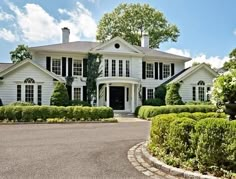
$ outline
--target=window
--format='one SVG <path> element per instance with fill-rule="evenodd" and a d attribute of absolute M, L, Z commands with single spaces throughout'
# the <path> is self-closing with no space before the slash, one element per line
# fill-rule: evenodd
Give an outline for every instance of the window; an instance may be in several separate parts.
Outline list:
<path fill-rule="evenodd" d="M 25 88 L 25 102 L 28 102 L 33 103 L 34 101 L 34 85 L 35 81 L 31 78 L 28 78 L 23 82 L 26 83 Z"/>
<path fill-rule="evenodd" d="M 112 60 L 112 76 L 116 76 L 116 60 Z"/>
<path fill-rule="evenodd" d="M 126 77 L 129 77 L 130 75 L 130 63 L 127 59 L 126 61 Z"/>
<path fill-rule="evenodd" d="M 147 63 L 146 66 L 146 77 L 149 78 L 153 78 L 153 64 L 151 63 Z"/>
<path fill-rule="evenodd" d="M 204 101 L 205 99 L 205 89 L 204 85 L 205 85 L 204 81 L 199 81 L 198 84 L 199 88 L 198 86 L 198 95 L 199 101 Z"/>
<path fill-rule="evenodd" d="M 170 75 L 170 65 L 168 64 L 163 64 L 163 78 L 168 78 Z"/>
<path fill-rule="evenodd" d="M 21 101 L 21 85 L 17 85 L 17 101 Z"/>
<path fill-rule="evenodd" d="M 57 75 L 61 75 L 61 59 L 52 59 L 52 72 L 53 72 Z"/>
<path fill-rule="evenodd" d="M 73 75 L 77 76 L 81 76 L 82 74 L 82 61 L 81 60 L 77 60 L 75 59 L 73 63 Z"/>
<path fill-rule="evenodd" d="M 74 88 L 74 100 L 81 100 L 81 88 Z"/>
<path fill-rule="evenodd" d="M 153 99 L 154 94 L 153 89 L 147 89 L 147 99 Z"/>
<path fill-rule="evenodd" d="M 196 101 L 196 87 L 192 87 L 192 100 L 195 101 Z"/>
<path fill-rule="evenodd" d="M 42 85 L 38 85 L 38 105 L 42 105 Z"/>
<path fill-rule="evenodd" d="M 108 59 L 106 59 L 105 62 L 105 71 L 104 69 L 105 73 L 104 75 L 106 76 L 104 77 L 108 77 L 109 73 L 108 68 L 109 68 Z"/>
<path fill-rule="evenodd" d="M 119 75 L 120 77 L 123 76 L 123 61 L 121 60 L 119 60 Z"/>

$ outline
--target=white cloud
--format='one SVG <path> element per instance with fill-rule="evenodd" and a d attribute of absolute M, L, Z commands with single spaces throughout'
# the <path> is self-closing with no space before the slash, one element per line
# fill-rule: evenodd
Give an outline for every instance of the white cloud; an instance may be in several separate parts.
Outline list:
<path fill-rule="evenodd" d="M 0 29 L 0 39 L 3 39 L 10 42 L 14 42 L 16 39 L 16 37 L 11 31 L 4 28 Z"/>
<path fill-rule="evenodd" d="M 208 57 L 204 54 L 203 53 L 193 57 L 191 57 L 191 53 L 187 50 L 183 49 L 185 50 L 172 48 L 167 50 L 166 51 L 166 52 L 182 56 L 190 57 L 193 59 L 190 61 L 185 63 L 185 67 L 190 67 L 194 62 L 203 63 L 209 63 L 214 68 L 219 68 L 223 67 L 223 64 L 227 61 L 229 61 L 229 57 L 225 56 L 226 57 L 221 58 L 217 56 L 212 56 Z"/>
<path fill-rule="evenodd" d="M 71 10 L 63 9 L 58 9 L 59 13 L 64 14 L 68 17 L 67 18 L 58 20 L 51 15 L 43 9 L 40 5 L 36 4 L 26 4 L 23 9 L 21 9 L 12 3 L 7 1 L 8 6 L 14 14 L 16 19 L 17 25 L 18 34 L 21 34 L 21 39 L 22 39 L 28 42 L 38 42 L 45 41 L 56 42 L 60 42 L 61 36 L 61 27 L 68 27 L 71 33 L 70 36 L 70 40 L 73 41 L 81 39 L 82 36 L 91 40 L 94 40 L 96 36 L 96 23 L 92 16 L 91 12 L 87 9 L 81 3 L 77 2 L 75 8 Z"/>
<path fill-rule="evenodd" d="M 0 8 L 0 21 L 6 21 L 14 19 L 14 16 L 12 15 L 7 13 Z"/>

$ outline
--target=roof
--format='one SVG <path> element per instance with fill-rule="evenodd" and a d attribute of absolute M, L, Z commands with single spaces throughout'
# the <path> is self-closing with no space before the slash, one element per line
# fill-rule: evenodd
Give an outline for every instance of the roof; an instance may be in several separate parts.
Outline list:
<path fill-rule="evenodd" d="M 172 59 L 176 59 L 188 61 L 192 59 L 191 58 L 182 56 L 176 55 L 169 53 L 164 52 L 154 49 L 143 47 L 138 46 L 129 44 L 128 42 L 119 37 L 115 37 L 109 41 L 102 43 L 103 42 L 98 42 L 80 41 L 72 42 L 56 44 L 42 46 L 34 47 L 32 47 L 28 48 L 32 51 L 47 51 L 62 52 L 87 53 L 91 51 L 93 52 L 96 51 L 96 46 L 99 50 L 99 47 L 101 47 L 105 44 L 110 43 L 110 41 L 113 41 L 118 39 L 122 41 L 124 43 L 128 44 L 138 51 L 142 52 L 145 56 L 152 57 L 156 57 Z"/>
<path fill-rule="evenodd" d="M 0 72 L 8 68 L 14 64 L 12 63 L 0 63 Z"/>
<path fill-rule="evenodd" d="M 185 69 L 185 71 L 182 71 L 182 74 L 181 72 L 177 75 L 172 78 L 174 79 L 170 78 L 172 79 L 167 81 L 170 81 L 167 83 L 171 83 L 178 82 L 184 79 L 191 74 L 195 72 L 204 67 L 205 68 L 216 77 L 218 74 L 211 68 L 207 65 L 207 64 L 203 63 L 195 66 L 193 66 L 189 68 Z"/>
<path fill-rule="evenodd" d="M 13 64 L 9 67 L 4 69 L 4 70 L 0 72 L 0 77 L 4 76 L 10 72 L 15 70 L 19 68 L 19 67 L 24 65 L 25 64 L 30 63 L 35 66 L 35 67 L 40 69 L 40 70 L 44 72 L 53 78 L 59 81 L 64 81 L 63 79 L 59 77 L 55 74 L 51 72 L 50 72 L 43 67 L 41 65 L 37 64 L 31 60 L 29 59 L 25 59 L 27 60 L 24 60 L 20 62 Z"/>
<path fill-rule="evenodd" d="M 101 44 L 99 42 L 95 42 L 81 41 L 78 41 L 74 42 L 64 43 L 48 45 L 35 47 L 30 47 L 29 49 L 32 51 L 52 51 L 69 52 L 82 52 L 87 53 L 92 49 L 96 47 Z"/>
<path fill-rule="evenodd" d="M 173 76 L 163 83 L 160 85 L 164 85 L 167 84 L 176 78 L 181 75 L 190 68 L 192 67 L 190 67 L 185 69 L 184 69 L 175 75 Z"/>

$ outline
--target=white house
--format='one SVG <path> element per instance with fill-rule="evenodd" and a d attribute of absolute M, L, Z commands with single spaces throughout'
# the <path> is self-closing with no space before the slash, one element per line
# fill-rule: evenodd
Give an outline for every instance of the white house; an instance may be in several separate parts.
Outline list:
<path fill-rule="evenodd" d="M 63 43 L 43 46 L 33 47 L 29 48 L 33 55 L 33 60 L 26 60 L 16 64 L 0 64 L 0 94 L 3 104 L 6 104 L 17 101 L 22 101 L 33 102 L 40 105 L 49 105 L 52 92 L 56 81 L 65 82 L 65 77 L 70 76 L 75 77 L 71 87 L 67 87 L 70 99 L 75 100 L 86 100 L 86 86 L 85 82 L 86 78 L 89 73 L 87 70 L 87 56 L 89 52 L 102 54 L 102 60 L 101 64 L 102 74 L 97 80 L 97 106 L 109 106 L 118 111 L 134 112 L 136 106 L 141 105 L 143 100 L 147 99 L 154 98 L 155 88 L 163 83 L 182 82 L 180 93 L 184 101 L 201 100 L 207 100 L 207 93 L 212 85 L 212 81 L 217 75 L 213 70 L 206 65 L 201 65 L 188 69 L 184 69 L 184 65 L 190 58 L 174 55 L 149 48 L 149 38 L 146 34 L 142 38 L 141 47 L 133 45 L 118 37 L 112 39 L 104 43 L 79 41 L 75 42 L 69 42 L 70 29 L 63 27 L 62 32 Z"/>

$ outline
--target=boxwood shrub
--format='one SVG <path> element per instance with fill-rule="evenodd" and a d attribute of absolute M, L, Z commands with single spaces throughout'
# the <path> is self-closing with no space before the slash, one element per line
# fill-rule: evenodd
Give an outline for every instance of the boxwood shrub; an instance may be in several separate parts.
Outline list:
<path fill-rule="evenodd" d="M 236 173 L 236 121 L 228 121 L 225 114 L 213 112 L 205 113 L 198 112 L 194 113 L 190 113 L 184 112 L 185 113 L 165 114 L 155 116 L 152 120 L 150 139 L 148 147 L 151 153 L 152 153 L 160 159 L 165 161 L 168 164 L 176 166 L 200 171 L 204 173 L 207 172 L 211 172 L 217 176 L 221 176 L 225 174 L 229 174 L 229 171 Z"/>
<path fill-rule="evenodd" d="M 192 113 L 195 112 L 203 112 L 205 113 L 210 112 L 214 112 L 217 110 L 216 106 L 212 105 L 171 105 L 169 106 L 142 106 L 137 108 L 135 114 L 137 114 L 138 117 L 145 119 L 147 119 L 155 116 L 161 114 L 175 113 L 188 112 Z"/>
<path fill-rule="evenodd" d="M 93 107 L 71 106 L 67 107 L 47 106 L 4 106 L 0 107 L 0 121 L 7 120 L 11 121 L 26 122 L 41 121 L 45 121 L 49 118 L 64 118 L 67 120 L 99 120 L 105 118 L 112 118 L 113 116 L 113 112 L 112 108 L 106 107 Z"/>

